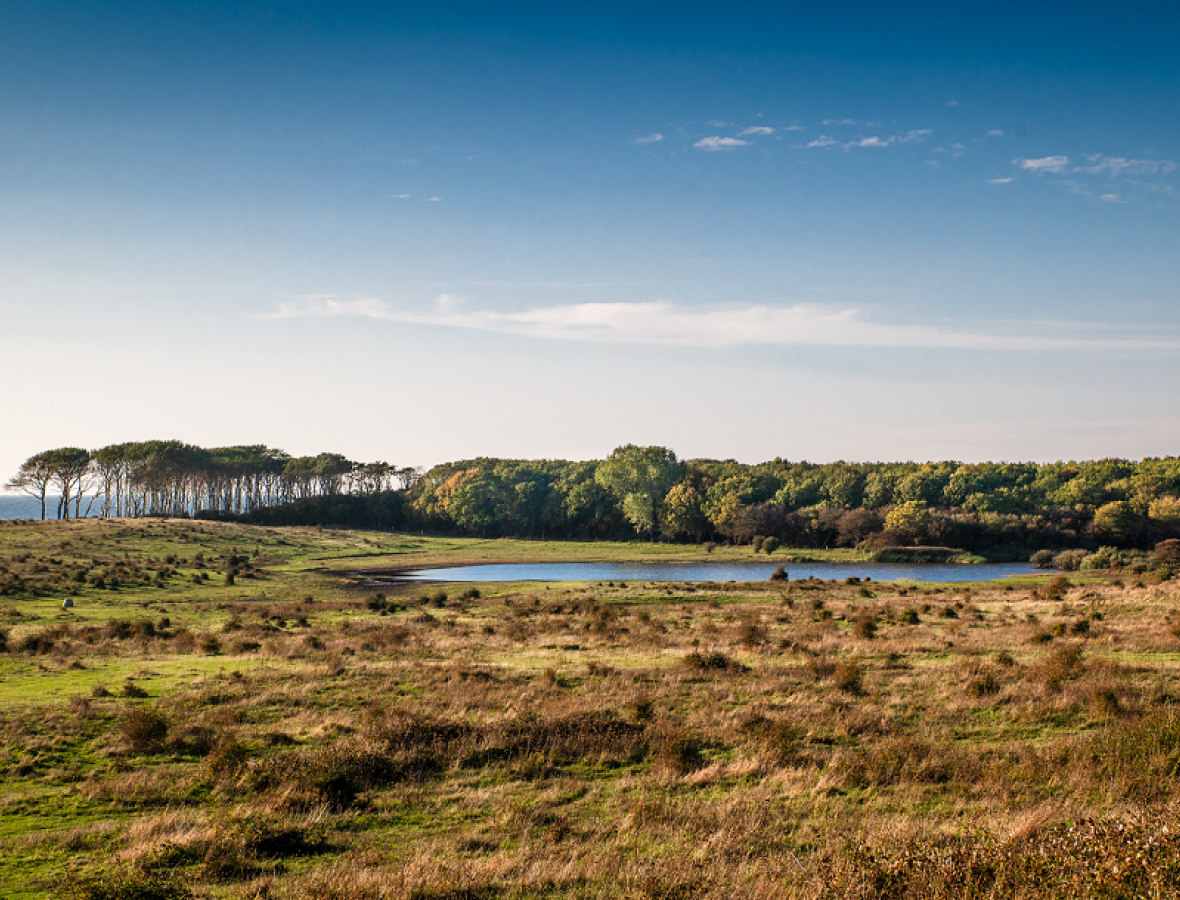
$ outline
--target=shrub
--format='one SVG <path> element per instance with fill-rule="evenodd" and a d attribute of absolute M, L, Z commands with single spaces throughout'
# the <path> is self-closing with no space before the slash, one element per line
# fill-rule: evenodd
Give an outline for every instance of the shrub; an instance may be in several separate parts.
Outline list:
<path fill-rule="evenodd" d="M 858 637 L 863 639 L 870 640 L 876 636 L 878 629 L 878 625 L 876 619 L 871 616 L 864 616 L 857 619 L 853 627 L 854 634 Z"/>
<path fill-rule="evenodd" d="M 238 773 L 246 766 L 251 755 L 250 748 L 233 737 L 225 737 L 216 744 L 205 760 L 205 765 L 210 774 L 219 777 Z"/>
<path fill-rule="evenodd" d="M 784 566 L 780 565 L 771 575 L 769 579 L 771 581 L 788 581 L 788 574 Z"/>
<path fill-rule="evenodd" d="M 765 539 L 762 544 L 762 549 L 766 554 L 770 554 L 776 551 L 781 545 L 779 540 L 772 536 Z"/>
<path fill-rule="evenodd" d="M 636 722 L 642 722 L 651 720 L 654 715 L 654 704 L 648 697 L 638 697 L 629 704 L 631 713 L 633 718 Z"/>
<path fill-rule="evenodd" d="M 1063 571 L 1076 571 L 1088 554 L 1087 551 L 1079 549 L 1072 549 L 1056 554 L 1053 558 L 1053 564 Z"/>
<path fill-rule="evenodd" d="M 1150 559 L 1151 565 L 1155 568 L 1167 567 L 1172 568 L 1180 567 L 1180 539 L 1169 539 L 1156 544 Z"/>
<path fill-rule="evenodd" d="M 753 647 L 762 644 L 768 639 L 768 635 L 765 629 L 754 619 L 746 619 L 739 626 L 737 630 L 737 638 L 745 647 Z"/>
<path fill-rule="evenodd" d="M 151 707 L 136 707 L 126 712 L 123 717 L 122 726 L 123 736 L 133 751 L 140 752 L 154 752 L 162 748 L 167 737 L 168 725 L 167 717 L 161 712 Z"/>
<path fill-rule="evenodd" d="M 704 761 L 702 755 L 704 743 L 700 738 L 687 732 L 673 731 L 660 736 L 656 756 L 657 766 L 681 775 L 701 767 Z"/>
<path fill-rule="evenodd" d="M 1038 568 L 1045 569 L 1054 567 L 1054 554 L 1049 550 L 1043 549 L 1035 552 L 1030 558 L 1030 562 Z"/>
<path fill-rule="evenodd" d="M 62 894 L 74 900 L 189 900 L 193 895 L 179 876 L 166 872 L 144 872 L 127 869 L 118 869 L 105 872 L 97 876 L 76 881 L 70 877 L 68 884 L 69 894 Z"/>
<path fill-rule="evenodd" d="M 916 609 L 912 608 L 908 608 L 903 611 L 899 619 L 902 624 L 909 625 L 914 625 L 919 624 L 920 618 Z"/>
<path fill-rule="evenodd" d="M 1103 546 L 1093 553 L 1088 555 L 1081 560 L 1080 568 L 1086 570 L 1116 570 L 1122 567 L 1124 560 L 1122 555 L 1117 548 L 1109 546 Z"/>
<path fill-rule="evenodd" d="M 1090 698 L 1090 705 L 1092 713 L 1099 718 L 1111 718 L 1120 715 L 1123 711 L 1122 705 L 1115 691 L 1108 687 L 1100 687 L 1095 689 Z"/>
<path fill-rule="evenodd" d="M 847 660 L 836 665 L 833 671 L 833 684 L 840 690 L 851 695 L 858 696 L 864 693 L 863 681 L 864 671 L 860 664 L 854 660 Z"/>
<path fill-rule="evenodd" d="M 1077 677 L 1080 673 L 1083 653 L 1082 645 L 1078 644 L 1069 644 L 1058 647 L 1038 663 L 1034 670 L 1035 674 L 1040 676 L 1046 688 L 1051 691 L 1059 690 L 1065 680 Z"/>
<path fill-rule="evenodd" d="M 1059 575 L 1050 580 L 1043 588 L 1042 593 L 1046 600 L 1055 601 L 1060 600 L 1065 597 L 1068 590 L 1071 586 L 1071 583 L 1067 577 L 1063 575 Z"/>
<path fill-rule="evenodd" d="M 1001 687 L 1000 684 L 992 673 L 986 673 L 968 682 L 967 692 L 971 697 L 980 698 L 998 693 Z"/>
<path fill-rule="evenodd" d="M 755 553 L 757 553 L 762 549 L 765 538 L 760 535 L 754 535 L 751 541 L 751 545 Z"/>
<path fill-rule="evenodd" d="M 149 696 L 149 692 L 133 681 L 127 679 L 120 693 L 122 697 L 130 699 L 141 699 Z M 96 689 L 95 696 L 101 696 Z"/>
<path fill-rule="evenodd" d="M 686 667 L 699 671 L 719 671 L 738 672 L 743 671 L 745 667 L 740 663 L 724 654 L 719 652 L 702 653 L 698 652 L 693 652 L 684 657 L 683 663 Z"/>

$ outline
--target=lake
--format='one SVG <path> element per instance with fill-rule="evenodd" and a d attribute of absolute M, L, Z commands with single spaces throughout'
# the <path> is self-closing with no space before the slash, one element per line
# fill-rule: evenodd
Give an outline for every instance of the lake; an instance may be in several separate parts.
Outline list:
<path fill-rule="evenodd" d="M 744 582 L 767 581 L 780 562 L 749 562 L 643 563 L 590 562 L 572 563 L 489 564 L 427 569 L 405 572 L 395 576 L 365 579 L 371 584 L 426 581 L 475 582 L 551 581 L 556 582 Z M 1029 563 L 950 564 L 891 564 L 867 563 L 787 563 L 786 568 L 790 580 L 868 578 L 877 581 L 977 582 L 1008 577 L 1033 575 L 1042 572 Z"/>

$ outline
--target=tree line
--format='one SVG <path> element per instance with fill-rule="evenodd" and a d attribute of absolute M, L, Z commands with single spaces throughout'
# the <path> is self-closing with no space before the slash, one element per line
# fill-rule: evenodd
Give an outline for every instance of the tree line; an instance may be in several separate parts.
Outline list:
<path fill-rule="evenodd" d="M 59 493 L 58 516 L 77 515 L 84 497 L 109 516 L 195 515 L 280 524 L 323 524 L 408 528 L 474 536 L 582 539 L 625 539 L 640 535 L 652 540 L 748 543 L 768 537 L 790 546 L 947 546 L 1017 558 L 1039 548 L 1145 547 L 1180 535 L 1180 457 L 1050 463 L 842 462 L 819 464 L 778 459 L 756 464 L 704 459 L 681 460 L 668 448 L 625 445 L 603 460 L 579 461 L 482 458 L 439 464 L 425 472 L 378 463 L 354 463 L 335 453 L 299 458 L 262 446 L 203 449 L 176 441 L 113 445 L 93 452 L 68 447 L 31 457 L 7 486 L 45 499 L 48 484 Z"/>
<path fill-rule="evenodd" d="M 56 496 L 55 518 L 63 519 L 96 514 L 102 517 L 241 515 L 307 498 L 352 493 L 365 495 L 412 487 L 420 473 L 415 468 L 399 468 L 384 462 L 358 463 L 334 453 L 294 457 L 281 450 L 260 445 L 236 446 L 208 449 L 178 441 L 149 441 L 114 444 L 93 451 L 68 446 L 34 454 L 3 487 L 39 499 L 42 520 L 49 516 L 48 496 Z"/>
<path fill-rule="evenodd" d="M 1180 535 L 1180 458 L 1117 459 L 1077 462 L 964 464 L 957 461 L 817 464 L 779 459 L 752 465 L 729 460 L 680 460 L 668 448 L 627 445 L 600 462 L 533 461 L 477 459 L 434 466 L 406 496 L 405 522 L 434 530 L 488 536 L 623 537 L 640 532 L 652 539 L 749 543 L 762 536 L 795 547 L 941 545 L 1026 558 L 1028 550 L 1048 547 L 1145 546 Z"/>

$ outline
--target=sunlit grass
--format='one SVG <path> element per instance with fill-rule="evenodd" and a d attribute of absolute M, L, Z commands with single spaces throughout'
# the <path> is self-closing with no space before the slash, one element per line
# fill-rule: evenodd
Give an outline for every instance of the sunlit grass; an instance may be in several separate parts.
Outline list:
<path fill-rule="evenodd" d="M 1085 871 L 1108 879 L 1118 864 L 1136 888 L 1180 896 L 1180 875 L 1142 846 L 1172 848 L 1180 773 L 1174 761 L 1180 623 L 1172 581 L 1133 587 L 1099 575 L 1075 580 L 1058 601 L 1033 593 L 1039 581 L 954 585 L 808 583 L 360 585 L 345 572 L 454 562 L 706 555 L 696 548 L 485 541 L 310 529 L 259 529 L 187 521 L 0 527 L 0 554 L 32 575 L 70 578 L 67 551 L 105 571 L 123 559 L 128 582 L 113 590 L 85 585 L 67 614 L 54 590 L 0 597 L 7 651 L 0 653 L 0 895 L 47 896 L 100 871 L 133 881 L 171 870 L 208 897 L 356 898 L 865 896 L 865 884 L 892 886 L 896 896 L 966 896 L 985 859 L 998 897 L 1035 868 L 1039 896 L 1078 896 Z M 229 586 L 222 571 L 230 554 L 250 561 Z M 717 548 L 709 559 L 750 558 L 749 548 Z M 1075 828 L 1091 816 L 1105 845 Z"/>

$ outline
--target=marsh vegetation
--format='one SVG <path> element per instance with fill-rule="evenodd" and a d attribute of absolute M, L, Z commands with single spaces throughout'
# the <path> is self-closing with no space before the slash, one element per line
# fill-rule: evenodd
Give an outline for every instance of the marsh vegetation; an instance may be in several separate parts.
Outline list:
<path fill-rule="evenodd" d="M 0 893 L 12 897 L 512 898 L 1180 896 L 1180 697 L 1175 680 L 1180 634 L 1176 584 L 1163 573 L 1081 573 L 969 585 L 858 582 L 483 584 L 367 588 L 351 570 L 525 556 L 527 545 L 320 529 L 275 529 L 187 521 L 79 522 L 0 526 L 0 566 L 21 585 L 1 601 Z M 637 557 L 675 552 L 662 545 L 629 545 Z M 536 544 L 536 558 L 556 558 L 561 545 Z M 64 587 L 78 605 L 60 610 Z"/>

